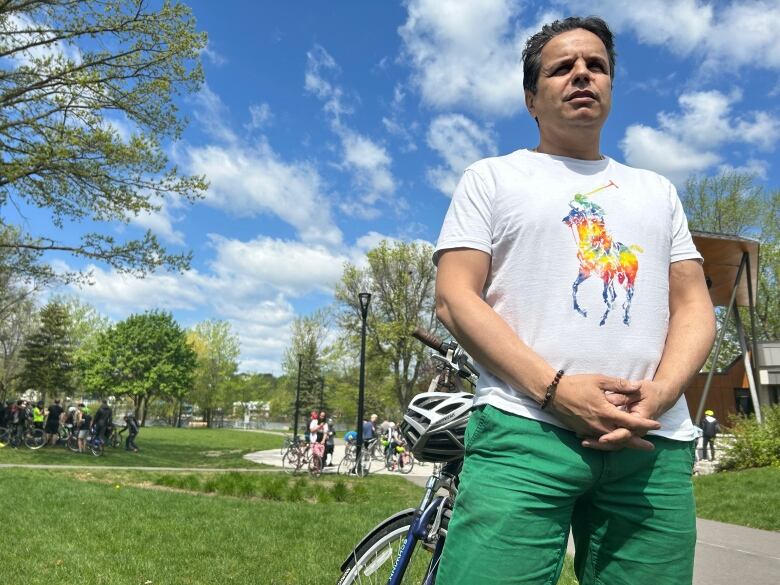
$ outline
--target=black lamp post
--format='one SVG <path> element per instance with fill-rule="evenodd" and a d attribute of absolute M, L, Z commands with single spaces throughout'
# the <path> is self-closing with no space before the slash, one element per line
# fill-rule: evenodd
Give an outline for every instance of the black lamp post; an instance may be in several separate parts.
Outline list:
<path fill-rule="evenodd" d="M 319 405 L 320 412 L 324 411 L 324 391 L 325 381 L 323 376 L 321 379 L 320 377 L 320 407 Z"/>
<path fill-rule="evenodd" d="M 294 428 L 293 439 L 297 440 L 298 437 L 297 432 L 298 429 L 299 411 L 300 387 L 301 381 L 302 355 L 298 355 L 298 370 L 297 383 L 295 404 L 294 417 Z"/>
<path fill-rule="evenodd" d="M 357 460 L 356 467 L 358 476 L 362 476 L 362 457 L 363 441 L 364 396 L 365 384 L 365 355 L 366 333 L 366 320 L 371 297 L 371 293 L 361 292 L 358 296 L 360 304 L 361 316 L 362 321 L 359 384 L 358 410 L 357 419 L 357 445 L 356 454 Z"/>

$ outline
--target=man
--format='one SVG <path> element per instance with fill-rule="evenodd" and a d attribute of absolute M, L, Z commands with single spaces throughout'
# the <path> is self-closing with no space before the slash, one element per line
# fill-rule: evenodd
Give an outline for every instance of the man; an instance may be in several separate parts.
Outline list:
<path fill-rule="evenodd" d="M 107 441 L 106 432 L 112 421 L 112 411 L 105 399 L 101 400 L 101 404 L 95 414 L 93 423 L 95 428 L 95 433 L 100 440 L 104 443 Z"/>
<path fill-rule="evenodd" d="M 125 443 L 125 449 L 129 451 L 138 452 L 138 450 L 135 439 L 139 432 L 139 426 L 134 414 L 132 412 L 125 415 L 124 419 L 125 421 L 125 430 L 129 431 Z"/>
<path fill-rule="evenodd" d="M 691 584 L 695 536 L 695 513 L 690 480 L 695 432 L 682 392 L 705 359 L 714 340 L 714 316 L 701 265 L 674 186 L 653 172 L 631 169 L 601 154 L 600 133 L 610 111 L 615 55 L 612 35 L 603 19 L 591 17 L 555 21 L 530 38 L 523 53 L 525 102 L 540 132 L 537 147 L 478 162 L 467 169 L 456 189 L 433 257 L 438 266 L 436 289 L 437 316 L 478 363 L 481 374 L 466 438 L 466 457 L 437 582 L 441 585 L 484 583 L 540 584 L 557 582 L 570 528 L 576 544 L 575 569 L 581 584 Z"/>
<path fill-rule="evenodd" d="M 705 415 L 700 422 L 699 426 L 702 430 L 702 442 L 701 459 L 708 460 L 707 450 L 709 445 L 710 453 L 710 459 L 714 461 L 715 459 L 715 439 L 720 430 L 719 422 L 717 420 L 714 415 L 714 411 L 709 409 L 704 412 Z"/>
<path fill-rule="evenodd" d="M 49 406 L 47 416 L 45 428 L 47 443 L 51 446 L 55 446 L 58 440 L 59 436 L 58 434 L 60 422 L 60 418 L 63 413 L 63 409 L 60 403 L 60 399 L 55 399 L 53 403 Z"/>
<path fill-rule="evenodd" d="M 78 453 L 84 453 L 86 450 L 86 444 L 90 434 L 92 425 L 92 417 L 89 408 L 83 403 L 79 403 L 75 421 L 77 432 Z"/>

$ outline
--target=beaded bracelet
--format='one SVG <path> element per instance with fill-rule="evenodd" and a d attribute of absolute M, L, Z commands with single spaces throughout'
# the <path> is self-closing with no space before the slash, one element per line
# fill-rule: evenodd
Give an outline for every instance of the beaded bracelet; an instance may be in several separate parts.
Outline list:
<path fill-rule="evenodd" d="M 540 406 L 542 410 L 546 408 L 554 399 L 557 389 L 558 384 L 561 378 L 564 374 L 564 370 L 558 370 L 556 374 L 554 379 L 551 384 L 547 386 L 545 396 Z"/>

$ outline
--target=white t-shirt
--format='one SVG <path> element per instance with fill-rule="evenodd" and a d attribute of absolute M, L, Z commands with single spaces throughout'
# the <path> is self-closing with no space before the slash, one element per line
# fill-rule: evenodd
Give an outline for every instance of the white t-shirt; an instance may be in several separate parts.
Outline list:
<path fill-rule="evenodd" d="M 587 161 L 520 150 L 506 156 L 484 159 L 468 167 L 455 190 L 434 255 L 434 263 L 442 250 L 462 247 L 480 250 L 491 255 L 491 266 L 482 296 L 528 346 L 543 357 L 553 368 L 564 370 L 566 374 L 596 373 L 633 380 L 652 379 L 662 356 L 668 325 L 669 263 L 690 259 L 702 260 L 693 243 L 679 198 L 672 183 L 654 172 L 627 167 L 611 159 Z M 477 364 L 480 374 L 474 402 L 491 404 L 500 410 L 566 427 L 522 390 L 510 386 Z M 652 433 L 678 440 L 692 440 L 695 434 L 684 396 L 659 419 L 663 428 Z"/>

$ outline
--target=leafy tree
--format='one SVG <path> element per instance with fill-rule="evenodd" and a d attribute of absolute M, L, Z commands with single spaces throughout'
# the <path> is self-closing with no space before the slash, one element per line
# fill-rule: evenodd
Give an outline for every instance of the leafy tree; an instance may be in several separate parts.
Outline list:
<path fill-rule="evenodd" d="M 0 142 L 3 154 L 0 160 L 0 205 L 32 206 L 48 210 L 56 229 L 69 223 L 128 221 L 140 213 L 158 211 L 162 197 L 170 196 L 193 200 L 201 196 L 206 186 L 202 177 L 181 176 L 169 163 L 161 146 L 164 139 L 177 139 L 185 125 L 173 101 L 176 96 L 198 90 L 203 78 L 198 56 L 206 44 L 205 33 L 197 32 L 189 7 L 171 0 L 150 3 L 145 0 L 6 0 L 0 3 Z M 88 232 L 78 241 L 59 241 L 27 224 L 13 225 L 0 216 L 0 248 L 16 274 L 44 281 L 55 277 L 54 271 L 40 261 L 47 251 L 63 251 L 107 263 L 118 270 L 142 274 L 161 266 L 180 269 L 188 265 L 189 255 L 169 255 L 150 231 L 139 240 L 119 241 L 110 233 Z M 61 277 L 76 278 L 75 272 Z"/>
<path fill-rule="evenodd" d="M 367 399 L 369 386 L 380 390 L 384 382 L 395 397 L 397 407 L 404 411 L 412 397 L 419 389 L 422 368 L 425 361 L 426 351 L 423 345 L 409 335 L 419 325 L 441 333 L 441 328 L 436 321 L 434 295 L 435 269 L 431 260 L 433 248 L 426 243 L 412 242 L 384 242 L 368 253 L 368 264 L 364 269 L 348 263 L 336 291 L 336 298 L 344 309 L 339 318 L 346 347 L 351 348 L 356 359 L 359 355 L 359 341 L 361 322 L 358 294 L 363 291 L 372 292 L 367 323 Z"/>
<path fill-rule="evenodd" d="M 88 391 L 103 396 L 128 396 L 133 399 L 136 413 L 144 425 L 149 404 L 153 399 L 180 400 L 192 387 L 197 361 L 196 354 L 187 342 L 185 333 L 169 312 L 151 311 L 141 314 L 134 314 L 99 334 L 98 342 L 86 360 L 84 380 Z"/>
<path fill-rule="evenodd" d="M 72 388 L 72 378 L 73 362 L 71 341 L 69 336 L 70 322 L 67 307 L 56 301 L 47 304 L 39 313 L 40 328 L 28 338 L 20 354 L 25 362 L 22 378 L 23 389 L 33 388 L 42 394 L 41 399 L 45 400 L 48 392 L 69 394 Z"/>
<path fill-rule="evenodd" d="M 767 340 L 780 339 L 780 293 L 777 288 L 780 283 L 780 189 L 770 193 L 757 183 L 753 175 L 734 172 L 726 172 L 714 177 L 692 178 L 688 180 L 682 199 L 691 229 L 755 238 L 760 241 L 760 262 L 757 287 L 756 324 L 758 337 Z M 719 368 L 731 362 L 740 353 L 735 326 L 729 325 L 719 359 Z M 719 328 L 724 326 L 725 310 L 718 310 Z M 747 309 L 741 308 L 740 313 L 744 323 L 750 322 Z"/>
<path fill-rule="evenodd" d="M 37 325 L 37 316 L 33 301 L 26 291 L 3 288 L 2 293 L 5 300 L 4 309 L 0 318 L 0 379 L 0 404 L 7 399 L 7 394 L 12 385 L 20 376 L 25 362 L 20 355 L 25 343 Z"/>
<path fill-rule="evenodd" d="M 85 388 L 84 376 L 89 356 L 96 351 L 100 334 L 106 331 L 111 323 L 107 316 L 101 314 L 95 307 L 74 297 L 55 297 L 56 301 L 60 303 L 66 308 L 69 318 L 69 337 L 71 342 L 74 367 L 72 373 L 73 389 L 84 392 Z"/>
<path fill-rule="evenodd" d="M 286 383 L 286 392 L 283 399 L 291 418 L 294 414 L 298 381 L 300 377 L 299 415 L 299 430 L 305 428 L 309 420 L 309 411 L 320 409 L 320 391 L 325 383 L 323 367 L 323 350 L 328 339 L 329 315 L 325 310 L 319 310 L 310 315 L 296 318 L 291 327 L 291 338 L 282 364 Z"/>
<path fill-rule="evenodd" d="M 240 352 L 240 344 L 238 336 L 233 332 L 230 323 L 223 321 L 207 320 L 196 325 L 188 334 L 197 357 L 197 363 L 194 389 L 190 398 L 201 410 L 207 425 L 211 428 L 214 411 L 217 407 L 226 407 L 230 401 L 228 397 L 231 379 L 236 374 Z"/>

